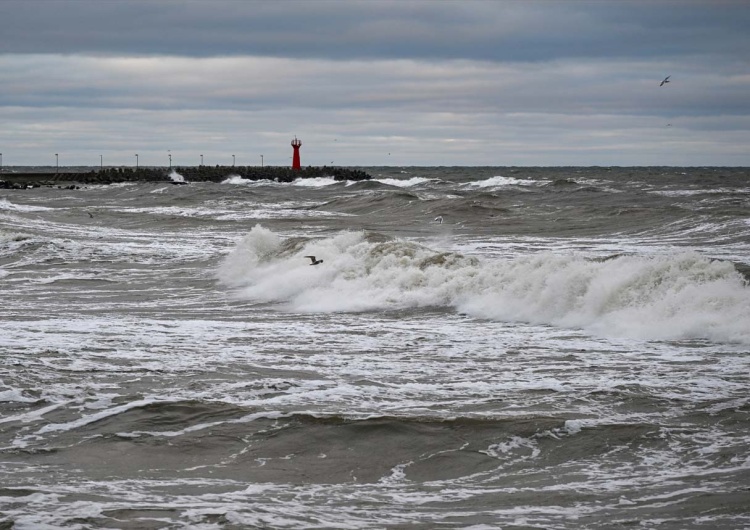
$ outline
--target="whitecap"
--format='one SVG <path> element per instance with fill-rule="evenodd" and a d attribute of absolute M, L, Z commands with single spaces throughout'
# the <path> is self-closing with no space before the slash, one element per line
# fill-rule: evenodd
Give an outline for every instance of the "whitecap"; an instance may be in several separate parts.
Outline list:
<path fill-rule="evenodd" d="M 401 187 L 410 187 L 418 185 L 427 182 L 431 182 L 437 179 L 432 179 L 420 177 L 413 177 L 409 179 L 394 179 L 392 178 L 376 179 L 373 181 L 392 186 Z"/>
<path fill-rule="evenodd" d="M 538 184 L 536 181 L 527 179 L 518 179 L 513 177 L 495 176 L 485 180 L 469 182 L 465 185 L 480 188 L 500 187 L 514 185 L 525 185 L 525 186 Z"/>
<path fill-rule="evenodd" d="M 249 179 L 246 179 L 238 175 L 231 175 L 221 182 L 222 184 L 245 185 L 255 182 Z"/>
<path fill-rule="evenodd" d="M 316 177 L 314 178 L 297 179 L 291 183 L 295 186 L 304 187 L 311 187 L 316 188 L 329 186 L 337 183 L 336 179 L 329 177 Z"/>
<path fill-rule="evenodd" d="M 48 211 L 53 210 L 53 208 L 40 206 L 35 206 L 19 204 L 14 203 L 4 198 L 0 199 L 0 210 L 4 210 L 20 212 L 35 212 Z"/>

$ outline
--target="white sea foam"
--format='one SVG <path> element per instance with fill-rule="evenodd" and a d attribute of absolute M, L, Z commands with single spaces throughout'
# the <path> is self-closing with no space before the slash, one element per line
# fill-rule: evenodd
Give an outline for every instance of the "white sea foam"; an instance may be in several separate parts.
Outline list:
<path fill-rule="evenodd" d="M 0 418 L 0 423 L 20 422 L 24 423 L 28 423 L 40 420 L 46 413 L 62 408 L 71 401 L 66 402 L 56 403 L 34 411 L 17 415 Z"/>
<path fill-rule="evenodd" d="M 175 206 L 133 207 L 112 208 L 112 211 L 127 213 L 142 213 L 150 215 L 160 215 L 172 217 L 176 216 L 190 218 L 203 218 L 220 220 L 267 219 L 298 217 L 346 217 L 352 215 L 350 214 L 311 209 L 321 204 L 313 201 L 291 201 L 260 203 L 247 202 L 241 205 L 224 205 L 220 203 L 205 202 L 201 207 Z"/>
<path fill-rule="evenodd" d="M 329 177 L 314 177 L 316 178 L 297 179 L 292 183 L 294 186 L 303 187 L 312 187 L 316 188 L 329 186 L 337 183 L 336 179 Z"/>
<path fill-rule="evenodd" d="M 540 450 L 535 440 L 528 438 L 517 436 L 513 436 L 506 441 L 491 445 L 488 449 L 480 452 L 495 458 L 499 458 L 513 453 L 517 459 L 518 457 L 519 450 L 531 458 L 535 458 L 540 454 Z"/>
<path fill-rule="evenodd" d="M 385 184 L 398 187 L 410 187 L 435 180 L 436 179 L 432 179 L 420 177 L 413 177 L 409 179 L 394 179 L 390 178 L 378 179 L 373 179 L 374 181 Z"/>
<path fill-rule="evenodd" d="M 325 187 L 339 183 L 333 177 L 316 177 L 314 178 L 299 178 L 293 181 L 292 185 L 300 187 L 309 187 L 316 188 Z M 231 175 L 221 183 L 223 184 L 244 185 L 261 185 L 278 184 L 277 182 L 269 180 L 250 180 L 237 175 Z M 346 184 L 351 184 L 348 180 Z"/>
<path fill-rule="evenodd" d="M 246 179 L 238 175 L 231 175 L 223 181 L 222 180 L 222 184 L 248 184 L 252 182 L 250 179 Z"/>
<path fill-rule="evenodd" d="M 703 338 L 718 341 L 750 343 L 750 288 L 731 263 L 714 261 L 694 253 L 685 252 L 651 256 L 626 256 L 604 261 L 590 260 L 576 254 L 541 253 L 510 259 L 482 259 L 435 251 L 407 241 L 369 242 L 364 233 L 344 232 L 329 238 L 286 245 L 279 236 L 257 225 L 225 260 L 217 274 L 225 284 L 240 288 L 238 296 L 257 301 L 286 303 L 292 310 L 310 312 L 360 311 L 435 306 L 450 307 L 478 318 L 585 329 L 598 335 L 653 339 L 678 339 Z M 310 268 L 306 255 L 314 255 L 324 260 L 324 264 Z"/>
<path fill-rule="evenodd" d="M 3 197 L 0 201 L 0 210 L 3 210 L 19 212 L 36 212 L 49 211 L 54 209 L 52 208 L 40 206 L 35 206 L 19 204 L 14 203 Z"/>
<path fill-rule="evenodd" d="M 538 184 L 537 181 L 526 179 L 519 179 L 511 177 L 495 176 L 488 179 L 470 182 L 465 185 L 481 188 L 499 187 L 513 185 L 531 185 Z"/>
<path fill-rule="evenodd" d="M 719 194 L 722 195 L 735 193 L 740 194 L 750 194 L 750 188 L 738 188 L 734 189 L 720 188 L 709 189 L 709 188 L 702 187 L 697 189 L 669 190 L 660 190 L 650 191 L 647 193 L 669 197 L 681 197 L 686 196 Z"/>
<path fill-rule="evenodd" d="M 72 430 L 89 424 L 111 416 L 117 415 L 123 412 L 148 405 L 159 403 L 168 403 L 171 401 L 163 399 L 147 398 L 107 409 L 87 416 L 82 417 L 74 421 L 59 424 L 51 423 L 44 426 L 37 433 L 42 434 L 51 432 L 66 431 Z"/>

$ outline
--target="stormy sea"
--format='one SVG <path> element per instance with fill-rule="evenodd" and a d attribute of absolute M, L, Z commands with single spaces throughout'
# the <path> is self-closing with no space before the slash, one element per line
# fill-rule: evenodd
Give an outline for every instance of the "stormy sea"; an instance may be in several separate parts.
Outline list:
<path fill-rule="evenodd" d="M 351 182 L 322 177 L 286 183 L 246 180 L 230 173 L 222 183 L 136 183 L 0 191 L 0 529 L 188 528 L 382 529 L 738 529 L 750 526 L 750 168 L 646 168 L 369 167 L 370 181 Z"/>

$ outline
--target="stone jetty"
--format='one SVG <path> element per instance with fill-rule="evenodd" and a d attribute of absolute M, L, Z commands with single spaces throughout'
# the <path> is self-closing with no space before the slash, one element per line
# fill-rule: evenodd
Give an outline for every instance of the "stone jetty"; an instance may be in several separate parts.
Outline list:
<path fill-rule="evenodd" d="M 108 168 L 86 171 L 78 171 L 61 169 L 57 171 L 26 172 L 6 169 L 0 172 L 0 189 L 22 189 L 41 186 L 62 187 L 73 189 L 78 185 L 95 184 L 107 184 L 127 182 L 156 182 L 179 183 L 171 176 L 176 173 L 184 179 L 184 183 L 197 182 L 221 182 L 235 175 L 248 180 L 268 180 L 287 183 L 298 179 L 319 178 L 332 178 L 337 181 L 349 180 L 353 181 L 368 180 L 372 177 L 363 170 L 342 167 L 312 166 L 295 171 L 288 167 L 226 166 L 188 166 L 168 168 Z"/>

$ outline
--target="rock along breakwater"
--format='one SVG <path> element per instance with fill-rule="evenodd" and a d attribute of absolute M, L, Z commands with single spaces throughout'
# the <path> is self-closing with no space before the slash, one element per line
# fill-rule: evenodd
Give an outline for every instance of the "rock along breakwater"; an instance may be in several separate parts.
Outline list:
<path fill-rule="evenodd" d="M 364 171 L 352 168 L 320 166 L 311 166 L 295 171 L 288 167 L 226 166 L 187 166 L 168 168 L 109 168 L 86 171 L 78 171 L 69 168 L 56 171 L 40 171 L 4 170 L 0 175 L 0 189 L 22 189 L 41 186 L 65 187 L 75 187 L 75 184 L 109 184 L 127 182 L 166 182 L 178 184 L 193 182 L 221 182 L 235 175 L 248 180 L 268 180 L 288 183 L 298 179 L 319 178 L 332 178 L 337 181 L 358 181 L 371 179 L 370 175 Z M 171 176 L 175 173 L 183 178 L 185 182 L 178 182 Z"/>

